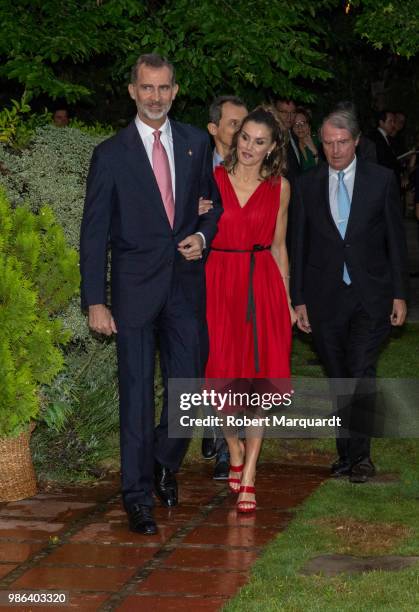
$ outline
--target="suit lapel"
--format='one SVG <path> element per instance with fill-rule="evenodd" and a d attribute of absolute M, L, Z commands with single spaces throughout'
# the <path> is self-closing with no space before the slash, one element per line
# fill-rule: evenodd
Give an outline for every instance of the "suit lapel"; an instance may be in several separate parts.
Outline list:
<path fill-rule="evenodd" d="M 175 213 L 174 228 L 178 227 L 181 223 L 185 205 L 189 181 L 189 177 L 192 159 L 194 152 L 188 140 L 175 121 L 170 121 L 172 133 L 175 165 Z"/>
<path fill-rule="evenodd" d="M 289 130 L 289 150 L 293 156 L 294 156 L 299 167 L 301 167 L 301 157 L 298 146 L 293 137 L 291 130 Z"/>
<path fill-rule="evenodd" d="M 319 169 L 320 173 L 321 171 L 320 182 L 321 196 L 320 201 L 322 202 L 323 210 L 324 217 L 327 225 L 334 235 L 340 240 L 342 240 L 340 233 L 333 218 L 330 205 L 329 188 L 329 167 L 327 164 L 323 164 Z"/>
<path fill-rule="evenodd" d="M 158 185 L 144 146 L 134 121 L 127 126 L 124 136 L 124 140 L 129 152 L 127 156 L 127 163 L 131 169 L 131 173 L 138 184 L 143 201 L 147 202 L 157 210 L 164 220 L 170 227 Z"/>

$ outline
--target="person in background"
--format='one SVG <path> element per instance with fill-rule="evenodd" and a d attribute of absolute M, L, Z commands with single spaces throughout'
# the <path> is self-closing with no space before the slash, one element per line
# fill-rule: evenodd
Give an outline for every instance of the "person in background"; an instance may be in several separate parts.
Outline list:
<path fill-rule="evenodd" d="M 64 127 L 68 126 L 70 120 L 68 108 L 58 108 L 54 111 L 53 116 L 53 122 L 55 126 L 60 127 Z"/>
<path fill-rule="evenodd" d="M 297 109 L 296 104 L 292 99 L 280 99 L 276 101 L 275 106 L 288 135 L 287 154 L 287 166 L 286 175 L 291 185 L 301 172 L 301 156 L 297 141 L 293 133 L 293 128 L 296 118 L 296 113 Z"/>
<path fill-rule="evenodd" d="M 284 175 L 289 181 L 291 190 L 288 214 L 287 234 L 286 238 L 287 250 L 290 257 L 292 250 L 292 243 L 293 229 L 292 229 L 294 213 L 294 201 L 295 183 L 302 170 L 302 163 L 300 151 L 292 130 L 296 117 L 296 103 L 290 99 L 278 99 L 275 104 L 276 109 L 279 115 L 280 119 L 284 126 L 288 137 L 288 142 L 286 145 L 286 165 L 284 168 Z"/>
<path fill-rule="evenodd" d="M 296 117 L 293 127 L 293 131 L 297 139 L 300 153 L 301 169 L 303 172 L 317 165 L 319 158 L 319 141 L 317 137 L 312 135 L 311 130 L 311 115 L 308 110 L 302 107 L 298 107 L 296 110 Z"/>
<path fill-rule="evenodd" d="M 239 97 L 230 95 L 224 95 L 216 98 L 209 107 L 209 120 L 207 128 L 214 141 L 213 164 L 214 168 L 223 162 L 230 150 L 233 136 L 237 131 L 248 111 L 245 104 Z"/>
<path fill-rule="evenodd" d="M 414 209 L 416 221 L 417 229 L 417 239 L 419 244 L 419 166 L 417 162 L 419 155 L 418 153 L 411 158 L 411 167 L 413 184 L 414 202 Z M 410 277 L 415 279 L 419 278 L 419 270 L 415 269 L 410 273 Z"/>
<path fill-rule="evenodd" d="M 408 148 L 406 134 L 406 114 L 402 111 L 394 111 L 394 128 L 393 132 L 391 136 L 391 140 L 392 146 L 396 156 L 402 155 L 407 152 Z"/>
<path fill-rule="evenodd" d="M 406 114 L 402 111 L 394 111 L 394 128 L 390 139 L 392 148 L 398 159 L 398 162 L 400 174 L 401 198 L 403 215 L 406 215 L 408 203 L 409 179 L 411 174 L 412 160 L 415 156 L 411 155 L 405 156 L 409 149 L 406 126 Z"/>
<path fill-rule="evenodd" d="M 370 138 L 376 143 L 377 163 L 390 169 L 393 171 L 396 177 L 399 188 L 400 190 L 400 165 L 392 146 L 392 136 L 395 132 L 395 118 L 394 113 L 388 110 L 379 111 L 377 118 L 378 122 L 377 128 L 370 134 Z"/>

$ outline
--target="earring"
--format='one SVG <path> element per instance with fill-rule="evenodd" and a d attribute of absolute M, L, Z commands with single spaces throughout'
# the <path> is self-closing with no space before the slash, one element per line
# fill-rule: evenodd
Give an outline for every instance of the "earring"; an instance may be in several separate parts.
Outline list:
<path fill-rule="evenodd" d="M 268 161 L 270 157 L 271 153 L 271 151 L 270 151 L 266 154 L 266 158 L 265 156 L 266 161 Z"/>

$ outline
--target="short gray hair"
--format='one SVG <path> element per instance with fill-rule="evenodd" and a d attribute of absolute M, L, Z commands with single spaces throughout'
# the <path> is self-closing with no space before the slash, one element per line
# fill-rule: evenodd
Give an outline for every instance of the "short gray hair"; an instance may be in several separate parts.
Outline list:
<path fill-rule="evenodd" d="M 328 115 L 324 118 L 320 130 L 321 135 L 323 128 L 326 123 L 330 123 L 334 127 L 340 129 L 345 129 L 349 131 L 353 139 L 356 140 L 359 136 L 361 132 L 356 114 L 347 110 L 335 110 Z"/>
<path fill-rule="evenodd" d="M 154 53 L 140 55 L 131 70 L 131 76 L 130 81 L 132 84 L 136 83 L 138 75 L 138 69 L 143 65 L 149 66 L 153 68 L 157 68 L 167 67 L 171 72 L 171 84 L 175 85 L 176 81 L 175 72 L 175 68 L 166 58 Z"/>

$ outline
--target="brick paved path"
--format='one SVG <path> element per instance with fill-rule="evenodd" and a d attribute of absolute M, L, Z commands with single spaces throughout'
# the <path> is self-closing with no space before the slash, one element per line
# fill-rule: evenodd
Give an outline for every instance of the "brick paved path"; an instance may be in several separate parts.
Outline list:
<path fill-rule="evenodd" d="M 226 483 L 217 483 L 210 478 L 212 465 L 199 463 L 180 472 L 180 505 L 171 510 L 158 506 L 155 510 L 160 532 L 155 536 L 143 536 L 129 532 L 120 499 L 117 480 L 100 483 L 96 486 L 72 487 L 57 491 L 44 492 L 28 500 L 0 505 L 0 590 L 49 589 L 69 592 L 70 605 L 57 607 L 22 607 L 18 610 L 49 611 L 53 609 L 88 610 L 207 612 L 219 611 L 225 602 L 247 581 L 250 568 L 266 544 L 287 526 L 295 509 L 326 477 L 327 471 L 322 468 L 261 464 L 258 471 L 257 488 L 258 511 L 252 515 L 237 515 L 234 506 L 236 497 L 228 493 Z M 0 606 L 1 611 L 14 608 Z"/>

